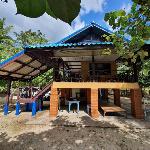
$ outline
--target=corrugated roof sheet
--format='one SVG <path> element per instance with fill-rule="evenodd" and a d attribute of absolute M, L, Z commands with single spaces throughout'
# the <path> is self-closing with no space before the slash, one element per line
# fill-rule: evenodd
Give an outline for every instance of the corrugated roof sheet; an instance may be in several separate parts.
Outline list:
<path fill-rule="evenodd" d="M 102 45 L 110 45 L 113 43 L 111 42 L 81 42 L 79 43 L 60 43 L 46 44 L 39 44 L 26 46 L 23 48 L 27 49 L 30 48 L 28 49 L 33 48 L 52 48 L 67 47 L 74 47 L 83 46 L 87 46 Z"/>
<path fill-rule="evenodd" d="M 30 56 L 29 57 L 26 53 L 26 50 L 23 50 L 21 51 L 0 64 L 0 79 L 7 79 L 12 78 L 14 80 L 22 80 L 29 79 L 33 78 L 42 72 L 47 71 L 48 69 L 48 67 L 41 63 L 37 60 L 33 60 L 35 59 Z"/>

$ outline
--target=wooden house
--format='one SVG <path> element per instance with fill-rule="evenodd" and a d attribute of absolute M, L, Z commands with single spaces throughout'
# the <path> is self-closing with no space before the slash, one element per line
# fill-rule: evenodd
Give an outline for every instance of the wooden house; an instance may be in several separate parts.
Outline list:
<path fill-rule="evenodd" d="M 100 107 L 99 100 L 99 93 L 100 89 L 104 90 L 105 95 L 106 99 L 108 95 L 108 89 L 112 89 L 114 92 L 114 101 L 115 105 L 121 107 L 120 100 L 120 89 L 127 89 L 131 91 L 131 108 L 133 116 L 137 118 L 143 118 L 142 101 L 141 89 L 137 83 L 132 82 L 128 80 L 120 81 L 117 77 L 117 69 L 116 60 L 120 57 L 115 53 L 114 45 L 110 42 L 106 41 L 103 35 L 107 35 L 112 34 L 112 32 L 95 23 L 91 23 L 83 28 L 68 36 L 60 41 L 56 43 L 46 44 L 41 44 L 31 45 L 24 47 L 24 50 L 18 53 L 14 56 L 4 62 L 0 64 L 0 78 L 10 81 L 15 80 L 26 81 L 30 81 L 36 77 L 52 68 L 53 68 L 53 82 L 47 87 L 45 91 L 51 90 L 50 109 L 50 117 L 56 117 L 58 113 L 59 94 L 57 90 L 61 91 L 61 97 L 65 97 L 65 99 L 69 99 L 71 97 L 77 97 L 78 94 L 90 109 L 90 115 L 94 118 L 99 118 L 99 113 L 98 108 Z M 38 96 L 28 100 L 24 103 L 30 103 L 35 101 L 40 97 Z M 107 49 L 111 50 L 111 54 L 107 55 L 103 54 L 105 49 Z M 8 86 L 8 98 L 9 100 L 10 91 L 9 93 L 10 86 Z M 42 91 L 40 96 L 43 94 Z"/>

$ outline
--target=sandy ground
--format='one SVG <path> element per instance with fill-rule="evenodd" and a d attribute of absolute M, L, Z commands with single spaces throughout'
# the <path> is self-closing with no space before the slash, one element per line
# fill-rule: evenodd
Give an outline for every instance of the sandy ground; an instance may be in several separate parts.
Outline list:
<path fill-rule="evenodd" d="M 132 150 L 150 150 L 150 123 L 149 118 L 147 121 L 143 120 L 137 120 L 133 118 L 128 113 L 128 118 L 126 118 L 122 115 L 116 116 L 107 116 L 105 117 L 101 116 L 96 120 L 91 119 L 85 112 L 81 110 L 78 114 L 73 112 L 69 113 L 65 110 L 63 112 L 59 112 L 59 116 L 53 120 L 49 118 L 49 111 L 42 111 L 37 113 L 36 117 L 32 117 L 30 112 L 22 112 L 17 118 L 15 115 L 15 111 L 11 111 L 11 113 L 7 116 L 3 116 L 2 108 L 1 106 L 0 113 L 0 150 L 42 150 L 40 149 L 49 150 L 65 150 L 69 149 L 74 150 Z M 123 107 L 128 106 L 124 102 Z"/>

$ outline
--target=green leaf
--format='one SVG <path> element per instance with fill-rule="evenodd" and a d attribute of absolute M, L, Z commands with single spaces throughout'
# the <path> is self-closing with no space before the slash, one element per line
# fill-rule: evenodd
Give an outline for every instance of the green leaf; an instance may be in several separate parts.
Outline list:
<path fill-rule="evenodd" d="M 106 38 L 107 41 L 110 41 L 110 37 L 108 35 Z"/>
<path fill-rule="evenodd" d="M 23 0 L 15 0 L 16 5 L 17 9 L 17 14 L 21 14 L 28 17 L 35 18 L 39 17 L 45 13 L 45 12 L 49 15 L 55 18 L 58 18 L 70 24 L 78 15 L 80 10 L 80 6 L 81 0 Z"/>
<path fill-rule="evenodd" d="M 40 16 L 44 14 L 46 10 L 46 0 L 15 0 L 16 5 L 17 9 L 17 14 L 21 14 L 28 17 L 35 18 Z"/>
<path fill-rule="evenodd" d="M 148 52 L 146 51 L 144 51 L 144 56 L 148 56 Z"/>
<path fill-rule="evenodd" d="M 119 16 L 125 16 L 126 14 L 127 13 L 123 10 L 118 10 L 117 12 L 116 10 L 116 15 Z"/>
<path fill-rule="evenodd" d="M 48 14 L 52 17 L 57 18 L 54 13 L 50 8 L 48 2 L 46 0 L 46 13 Z"/>
<path fill-rule="evenodd" d="M 150 71 L 146 69 L 143 69 L 143 73 L 145 76 L 149 76 L 148 75 Z"/>
<path fill-rule="evenodd" d="M 52 10 L 53 14 L 58 18 L 59 18 L 64 21 L 68 23 L 70 23 L 78 16 L 80 9 L 80 4 L 81 0 L 47 0 L 49 5 L 50 10 Z M 50 13 L 49 15 L 51 15 Z"/>
<path fill-rule="evenodd" d="M 110 13 L 106 13 L 104 19 L 106 22 L 108 21 L 110 17 Z"/>

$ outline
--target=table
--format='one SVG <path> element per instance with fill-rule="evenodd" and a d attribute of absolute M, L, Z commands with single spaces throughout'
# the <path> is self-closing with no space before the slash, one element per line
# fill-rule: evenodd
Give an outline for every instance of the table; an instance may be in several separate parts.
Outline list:
<path fill-rule="evenodd" d="M 79 102 L 81 102 L 74 99 L 73 101 L 68 101 L 69 107 L 69 111 L 70 113 L 70 108 L 72 104 L 77 104 L 77 114 L 79 111 Z"/>

